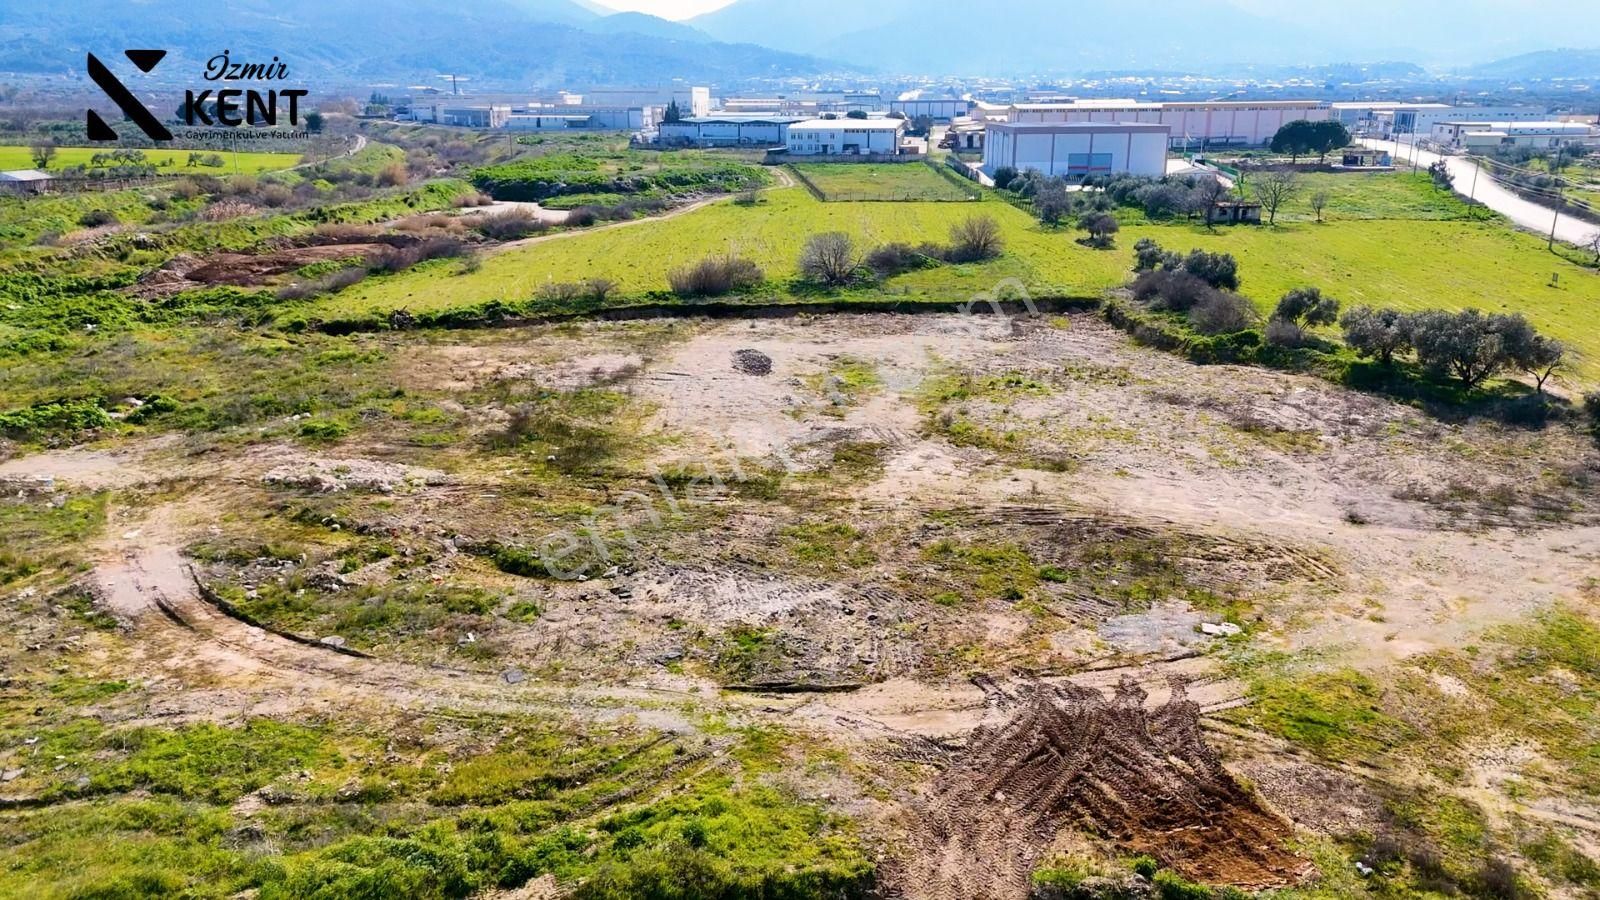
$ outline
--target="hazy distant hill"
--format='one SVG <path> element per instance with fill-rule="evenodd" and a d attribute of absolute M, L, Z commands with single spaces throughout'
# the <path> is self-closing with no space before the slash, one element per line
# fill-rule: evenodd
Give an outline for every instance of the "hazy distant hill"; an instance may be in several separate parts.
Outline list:
<path fill-rule="evenodd" d="M 689 22 L 719 40 L 760 42 L 790 51 L 822 55 L 893 70 L 968 73 L 1085 72 L 1090 70 L 1161 69 L 1184 71 L 1238 70 L 1241 66 L 1303 64 L 1337 60 L 1413 59 L 1419 62 L 1463 64 L 1549 45 L 1552 23 L 1593 21 L 1593 0 L 1547 0 L 1535 15 L 1512 4 L 1487 0 L 1349 0 L 1336 4 L 1286 4 L 1276 0 L 1213 0 L 1202 5 L 1179 0 L 1108 3 L 1103 0 L 1002 0 L 981 5 L 964 0 L 888 0 L 867 4 L 849 0 L 740 0 Z"/>
<path fill-rule="evenodd" d="M 1534 52 L 1471 67 L 1466 70 L 1468 74 L 1489 78 L 1522 79 L 1549 78 L 1600 78 L 1600 49 L 1579 50 L 1573 49 L 1563 49 Z"/>
<path fill-rule="evenodd" d="M 195 83 L 205 59 L 227 48 L 235 59 L 264 60 L 276 55 L 289 64 L 294 79 L 310 82 L 387 80 L 431 83 L 439 73 L 453 72 L 471 77 L 477 86 L 659 83 L 664 77 L 723 82 L 756 76 L 809 74 L 837 68 L 814 58 L 752 46 L 718 43 L 688 26 L 640 14 L 602 16 L 571 0 L 388 0 L 380 5 L 344 0 L 226 0 L 218 15 L 198 14 L 191 0 L 7 0 L 0 22 L 0 71 L 82 73 L 85 51 L 92 50 L 109 61 L 126 48 L 163 48 L 172 54 L 148 77 L 169 83 Z"/>

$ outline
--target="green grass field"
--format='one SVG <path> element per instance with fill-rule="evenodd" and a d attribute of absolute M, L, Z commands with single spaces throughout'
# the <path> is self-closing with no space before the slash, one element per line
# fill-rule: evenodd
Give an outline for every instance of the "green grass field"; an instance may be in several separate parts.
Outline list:
<path fill-rule="evenodd" d="M 854 201 L 962 201 L 978 195 L 977 187 L 967 192 L 921 163 L 795 163 L 790 167 L 815 185 L 829 202 Z"/>
<path fill-rule="evenodd" d="M 198 151 L 206 155 L 215 152 L 223 158 L 225 165 L 221 167 L 187 166 L 190 150 L 148 150 L 145 157 L 164 174 L 205 174 L 220 175 L 240 173 L 254 174 L 285 169 L 298 164 L 301 158 L 299 154 L 290 153 L 215 151 Z M 60 147 L 48 167 L 55 171 L 74 165 L 88 165 L 95 154 L 103 154 L 114 148 L 94 148 Z M 0 170 L 35 168 L 29 146 L 0 145 Z"/>
<path fill-rule="evenodd" d="M 1303 175 L 1300 193 L 1278 216 L 1278 222 L 1316 221 L 1308 200 L 1316 192 L 1326 192 L 1328 201 L 1323 213 L 1324 222 L 1358 219 L 1418 219 L 1441 220 L 1467 218 L 1472 214 L 1469 206 L 1453 193 L 1434 189 L 1427 173 L 1396 172 L 1392 173 L 1310 173 Z"/>
<path fill-rule="evenodd" d="M 760 294 L 772 300 L 791 299 L 805 289 L 794 282 L 797 258 L 808 235 L 845 230 L 863 249 L 891 241 L 944 241 L 951 225 L 973 214 L 993 215 L 1001 224 L 1006 244 L 1004 256 L 989 263 L 923 269 L 840 294 L 847 299 L 892 297 L 960 303 L 1008 278 L 1018 278 L 1037 296 L 1100 296 L 1129 280 L 1133 242 L 1147 236 L 1174 250 L 1203 249 L 1233 253 L 1240 259 L 1244 293 L 1266 311 L 1293 286 L 1318 286 L 1346 304 L 1522 311 L 1538 328 L 1567 343 L 1578 355 L 1571 368 L 1583 384 L 1600 384 L 1600 275 L 1547 252 L 1541 239 L 1513 231 L 1501 221 L 1371 219 L 1289 222 L 1274 228 L 1207 229 L 1193 224 L 1126 224 L 1113 251 L 1095 251 L 1076 243 L 1076 231 L 1045 229 L 1025 213 L 1005 203 L 820 203 L 802 189 L 768 191 L 764 203 L 748 208 L 724 201 L 666 220 L 567 234 L 486 258 L 478 271 L 462 275 L 455 264 L 428 265 L 396 276 L 371 279 L 346 292 L 320 300 L 309 314 L 331 318 L 404 307 L 413 312 L 532 297 L 542 284 L 605 276 L 616 281 L 623 301 L 666 289 L 669 270 L 713 253 L 734 253 L 755 260 L 768 276 Z"/>

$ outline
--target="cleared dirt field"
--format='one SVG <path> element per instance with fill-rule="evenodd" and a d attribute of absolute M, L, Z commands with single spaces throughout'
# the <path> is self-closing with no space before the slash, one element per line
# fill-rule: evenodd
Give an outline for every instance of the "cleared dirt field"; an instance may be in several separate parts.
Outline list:
<path fill-rule="evenodd" d="M 257 429 L 34 453 L 1 462 L 7 534 L 6 689 L 19 696 L 71 696 L 109 722 L 195 725 L 255 718 L 356 721 L 399 738 L 332 733 L 345 750 L 337 767 L 309 736 L 281 770 L 221 794 L 138 775 L 143 743 L 100 746 L 16 709 L 0 725 L 3 792 L 0 890 L 70 881 L 54 863 L 99 812 L 174 794 L 236 836 L 203 855 L 205 878 L 161 883 L 287 890 L 368 865 L 379 847 L 302 838 L 297 821 L 348 841 L 376 814 L 397 839 L 446 848 L 479 817 L 517 817 L 541 862 L 501 882 L 598 886 L 639 846 L 680 847 L 688 815 L 710 849 L 733 854 L 847 886 L 867 870 L 891 896 L 1026 898 L 1040 871 L 1112 870 L 1145 853 L 1175 877 L 1299 897 L 1368 896 L 1354 863 L 1394 853 L 1385 883 L 1404 888 L 1425 862 L 1448 884 L 1476 885 L 1487 859 L 1508 860 L 1528 883 L 1565 891 L 1583 883 L 1522 848 L 1533 842 L 1581 857 L 1600 836 L 1593 758 L 1600 668 L 1589 645 L 1600 553 L 1600 447 L 1574 429 L 1447 421 L 1305 376 L 1188 363 L 1142 348 L 1091 316 L 1020 318 L 954 314 L 570 325 L 361 339 L 338 364 L 360 368 L 367 413 L 343 436 Z M 609 748 L 549 772 L 517 717 L 561 722 Z M 170 870 L 198 846 L 174 835 L 156 842 L 165 862 L 108 857 L 90 872 Z M 244 860 L 278 845 L 291 868 L 255 871 Z M 744 828 L 731 814 L 787 817 Z"/>

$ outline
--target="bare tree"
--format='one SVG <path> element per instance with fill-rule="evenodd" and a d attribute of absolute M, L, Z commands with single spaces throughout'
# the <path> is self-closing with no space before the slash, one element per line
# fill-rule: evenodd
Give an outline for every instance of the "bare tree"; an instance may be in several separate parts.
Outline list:
<path fill-rule="evenodd" d="M 50 140 L 43 140 L 33 143 L 30 147 L 30 154 L 36 168 L 44 170 L 56 155 L 56 146 Z"/>
<path fill-rule="evenodd" d="M 1299 192 L 1301 181 L 1299 175 L 1292 171 L 1280 170 L 1261 173 L 1255 180 L 1255 194 L 1269 214 L 1269 224 L 1275 224 L 1276 213 Z"/>
<path fill-rule="evenodd" d="M 1323 212 L 1327 205 L 1330 199 L 1330 194 L 1322 189 L 1313 193 L 1309 199 L 1309 205 L 1314 212 L 1318 223 L 1323 222 Z"/>
<path fill-rule="evenodd" d="M 1585 246 L 1590 251 L 1595 254 L 1594 265 L 1600 266 L 1600 231 L 1596 231 Z"/>
<path fill-rule="evenodd" d="M 1209 227 L 1212 223 L 1212 212 L 1218 203 L 1226 199 L 1229 194 L 1229 187 L 1216 177 L 1201 179 L 1195 187 L 1193 195 L 1193 209 L 1202 215 Z"/>
<path fill-rule="evenodd" d="M 853 277 L 860 263 L 850 236 L 843 232 L 828 232 L 812 236 L 804 246 L 799 263 L 801 274 L 811 280 L 830 286 L 847 284 Z"/>

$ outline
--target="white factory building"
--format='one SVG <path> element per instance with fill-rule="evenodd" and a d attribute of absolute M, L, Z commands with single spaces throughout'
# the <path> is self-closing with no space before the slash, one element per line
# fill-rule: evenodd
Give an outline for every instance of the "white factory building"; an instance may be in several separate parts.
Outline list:
<path fill-rule="evenodd" d="M 678 122 L 663 122 L 658 127 L 659 143 L 668 146 L 692 146 L 707 147 L 730 146 L 785 147 L 789 129 L 794 124 L 806 121 L 805 117 L 762 115 L 719 115 L 686 118 Z"/>
<path fill-rule="evenodd" d="M 561 106 L 537 106 L 524 109 L 514 109 L 501 126 L 510 130 L 545 130 L 570 128 L 636 131 L 646 128 L 654 122 L 655 109 L 650 107 L 608 107 L 565 105 Z"/>
<path fill-rule="evenodd" d="M 843 117 L 834 119 L 813 119 L 797 122 L 789 126 L 786 137 L 787 151 L 793 155 L 892 155 L 897 153 L 907 124 L 902 118 L 862 119 Z"/>
<path fill-rule="evenodd" d="M 1580 122 L 1546 121 L 1496 122 L 1484 121 L 1444 121 L 1433 124 L 1430 136 L 1437 143 L 1474 152 L 1491 152 L 1499 148 L 1520 147 L 1547 149 L 1569 143 L 1574 143 L 1592 146 L 1600 145 L 1600 133 L 1591 125 Z"/>
<path fill-rule="evenodd" d="M 1457 107 L 1441 103 L 1354 102 L 1336 102 L 1332 104 L 1333 116 L 1353 132 L 1379 135 L 1386 137 L 1397 134 L 1430 134 L 1435 124 L 1445 121 L 1474 122 L 1528 122 L 1548 119 L 1549 115 L 1543 108 L 1507 106 Z"/>
<path fill-rule="evenodd" d="M 889 102 L 889 111 L 901 113 L 908 119 L 914 119 L 920 116 L 927 116 L 935 121 L 946 122 L 958 117 L 966 117 L 972 104 L 960 98 L 923 96 L 921 92 L 913 91 Z"/>
<path fill-rule="evenodd" d="M 991 176 L 1000 168 L 1009 167 L 1019 172 L 1031 170 L 1076 180 L 1092 176 L 1122 174 L 1158 177 L 1165 175 L 1170 132 L 1167 125 L 1156 123 L 1071 122 L 1035 123 L 989 123 L 985 133 L 983 169 Z"/>
<path fill-rule="evenodd" d="M 1012 124 L 1072 123 L 1158 124 L 1167 126 L 1171 146 L 1201 148 L 1213 146 L 1255 146 L 1267 144 L 1283 125 L 1296 120 L 1322 121 L 1330 118 L 1330 104 L 1320 101 L 1266 101 L 1146 102 L 1116 99 L 1092 99 L 1058 103 L 1020 103 L 1011 105 L 1008 118 Z"/>

